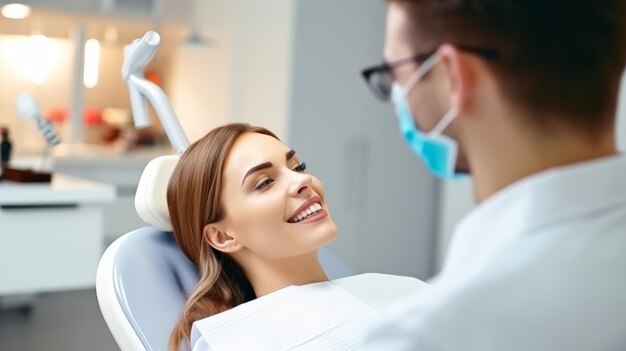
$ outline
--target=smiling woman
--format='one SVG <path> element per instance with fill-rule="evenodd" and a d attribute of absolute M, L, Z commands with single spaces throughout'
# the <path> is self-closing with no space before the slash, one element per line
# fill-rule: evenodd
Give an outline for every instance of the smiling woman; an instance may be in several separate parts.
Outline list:
<path fill-rule="evenodd" d="M 261 325 L 273 339 L 260 343 L 252 336 L 253 349 L 275 350 L 287 340 L 311 347 L 317 345 L 332 345 L 359 344 L 366 331 L 379 315 L 376 309 L 390 303 L 402 295 L 422 287 L 423 283 L 413 278 L 378 275 L 365 275 L 329 282 L 318 258 L 318 250 L 336 238 L 337 228 L 329 212 L 321 181 L 306 171 L 306 165 L 297 154 L 266 129 L 245 124 L 231 124 L 215 129 L 188 148 L 181 157 L 168 186 L 167 198 L 174 235 L 179 246 L 198 267 L 201 277 L 194 293 L 189 297 L 182 316 L 171 337 L 170 348 L 174 350 L 191 341 L 194 350 L 210 350 L 226 347 L 251 350 L 245 338 L 258 332 Z M 320 324 L 301 329 L 276 327 L 293 321 L 302 326 L 312 312 Z M 237 325 L 236 330 L 223 330 L 231 321 Z M 373 296 L 378 308 L 369 308 Z M 229 338 L 214 333 L 221 329 Z M 192 339 L 192 323 L 195 331 Z"/>

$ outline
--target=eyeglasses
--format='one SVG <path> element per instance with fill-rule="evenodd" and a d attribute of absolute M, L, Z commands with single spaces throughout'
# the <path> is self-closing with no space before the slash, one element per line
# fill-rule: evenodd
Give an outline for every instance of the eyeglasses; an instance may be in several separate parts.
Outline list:
<path fill-rule="evenodd" d="M 421 64 L 437 51 L 430 51 L 430 52 L 418 54 L 414 56 L 402 59 L 392 62 L 386 62 L 378 65 L 372 66 L 362 70 L 362 75 L 368 86 L 375 96 L 384 101 L 389 101 L 391 97 L 391 91 L 394 80 L 392 71 L 401 66 L 411 63 Z M 492 60 L 498 58 L 498 53 L 495 49 L 482 48 L 470 46 L 456 46 L 458 49 L 479 55 L 484 58 Z"/>

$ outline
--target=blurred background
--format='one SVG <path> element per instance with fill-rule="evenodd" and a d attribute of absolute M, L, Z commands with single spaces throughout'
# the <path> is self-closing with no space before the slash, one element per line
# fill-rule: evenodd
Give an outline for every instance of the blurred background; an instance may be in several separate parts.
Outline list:
<path fill-rule="evenodd" d="M 230 122 L 246 122 L 269 128 L 295 149 L 324 184 L 332 214 L 341 232 L 332 247 L 356 272 L 380 272 L 427 278 L 439 271 L 454 225 L 473 205 L 469 181 L 441 184 L 430 176 L 401 140 L 391 106 L 376 101 L 360 78 L 360 68 L 381 62 L 385 20 L 385 2 L 378 0 L 26 0 L 15 6 L 0 0 L 0 126 L 8 128 L 13 149 L 11 165 L 39 168 L 85 182 L 71 195 L 84 200 L 88 187 L 96 200 L 89 203 L 95 219 L 91 222 L 76 222 L 76 213 L 66 217 L 64 209 L 35 206 L 38 198 L 47 196 L 42 188 L 16 188 L 0 183 L 0 201 L 7 210 L 26 193 L 33 194 L 26 212 L 0 211 L 0 350 L 117 350 L 100 313 L 95 296 L 95 266 L 103 249 L 120 235 L 145 225 L 135 214 L 133 202 L 137 182 L 146 163 L 157 155 L 174 154 L 155 115 L 150 129 L 134 129 L 127 88 L 121 76 L 124 46 L 151 29 L 161 33 L 162 44 L 145 75 L 167 93 L 187 136 L 193 142 L 215 127 Z M 18 115 L 15 99 L 24 92 L 33 95 L 43 115 L 55 128 L 63 142 L 52 149 L 48 163 L 41 163 L 47 143 L 33 122 Z M 623 150 L 626 133 L 626 93 L 622 89 L 618 132 Z M 84 267 L 75 275 L 64 267 Z M 37 269 L 50 264 L 50 272 L 43 274 Z M 74 239 L 67 232 L 79 228 Z"/>

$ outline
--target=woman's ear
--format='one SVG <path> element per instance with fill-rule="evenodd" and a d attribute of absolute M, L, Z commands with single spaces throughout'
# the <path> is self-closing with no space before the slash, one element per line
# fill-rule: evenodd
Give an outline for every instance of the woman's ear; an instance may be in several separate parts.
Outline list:
<path fill-rule="evenodd" d="M 213 223 L 206 225 L 203 229 L 203 237 L 209 245 L 219 251 L 226 253 L 233 253 L 239 251 L 243 246 L 233 237 L 229 235 L 219 223 Z"/>

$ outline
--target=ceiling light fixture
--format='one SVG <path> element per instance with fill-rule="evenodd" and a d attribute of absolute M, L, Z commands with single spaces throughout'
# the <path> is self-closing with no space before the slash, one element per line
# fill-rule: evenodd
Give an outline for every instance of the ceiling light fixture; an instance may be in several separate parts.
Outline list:
<path fill-rule="evenodd" d="M 23 19 L 29 16 L 30 12 L 30 7 L 22 4 L 16 3 L 6 4 L 6 5 L 2 6 L 1 12 L 4 17 L 11 19 Z"/>

